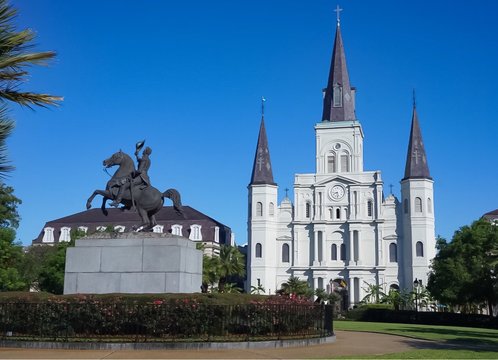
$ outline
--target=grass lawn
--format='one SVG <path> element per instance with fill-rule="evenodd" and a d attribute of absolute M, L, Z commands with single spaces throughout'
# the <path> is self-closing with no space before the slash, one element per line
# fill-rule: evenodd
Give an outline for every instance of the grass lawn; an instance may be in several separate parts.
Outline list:
<path fill-rule="evenodd" d="M 441 344 L 448 345 L 457 345 L 458 349 L 432 349 L 416 350 L 407 352 L 377 356 L 354 357 L 357 358 L 373 358 L 424 359 L 498 359 L 498 330 L 490 329 L 446 326 L 435 326 L 412 324 L 378 323 L 372 322 L 344 321 L 334 321 L 334 326 L 335 330 L 364 331 L 406 336 L 422 339 L 436 341 Z"/>

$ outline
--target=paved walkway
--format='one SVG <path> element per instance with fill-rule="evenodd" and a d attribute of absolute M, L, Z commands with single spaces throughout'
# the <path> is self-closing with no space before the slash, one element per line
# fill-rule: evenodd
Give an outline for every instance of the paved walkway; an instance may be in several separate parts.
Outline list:
<path fill-rule="evenodd" d="M 149 350 L 145 351 L 131 350 L 61 350 L 0 348 L 0 359 L 309 359 L 332 358 L 347 355 L 368 355 L 393 353 L 419 349 L 439 347 L 435 342 L 414 339 L 398 336 L 373 333 L 342 331 L 336 331 L 336 343 L 301 347 L 270 349 L 205 350 Z"/>

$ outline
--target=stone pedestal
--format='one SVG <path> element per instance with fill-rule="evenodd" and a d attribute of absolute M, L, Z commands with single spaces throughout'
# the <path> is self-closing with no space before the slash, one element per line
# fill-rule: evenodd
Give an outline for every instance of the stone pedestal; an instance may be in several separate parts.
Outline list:
<path fill-rule="evenodd" d="M 189 293 L 200 292 L 202 279 L 202 251 L 197 250 L 194 242 L 184 237 L 169 234 L 147 233 L 123 233 L 113 234 L 104 233 L 93 235 L 76 241 L 75 247 L 67 249 L 64 285 L 64 294 L 84 293 L 89 294 L 120 293 Z"/>

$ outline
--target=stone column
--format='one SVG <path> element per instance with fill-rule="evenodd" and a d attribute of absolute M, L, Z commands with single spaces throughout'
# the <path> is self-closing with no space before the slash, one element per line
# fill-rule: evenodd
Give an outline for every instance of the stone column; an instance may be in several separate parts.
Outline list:
<path fill-rule="evenodd" d="M 355 264 L 354 261 L 354 238 L 353 233 L 354 233 L 351 229 L 349 232 L 349 243 L 348 256 L 349 264 L 350 266 Z"/>

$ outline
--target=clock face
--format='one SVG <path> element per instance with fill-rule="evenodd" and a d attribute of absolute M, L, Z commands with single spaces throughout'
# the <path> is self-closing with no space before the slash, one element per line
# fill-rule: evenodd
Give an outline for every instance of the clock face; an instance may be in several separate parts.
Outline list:
<path fill-rule="evenodd" d="M 329 194 L 330 198 L 334 200 L 338 200 L 342 198 L 344 196 L 345 192 L 344 188 L 343 187 L 339 185 L 336 185 L 331 188 L 330 187 Z"/>

